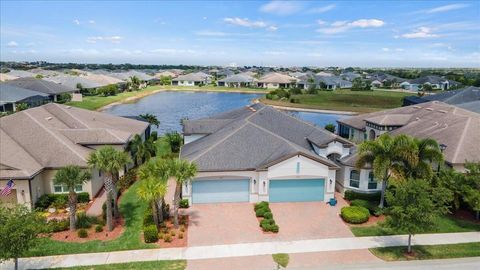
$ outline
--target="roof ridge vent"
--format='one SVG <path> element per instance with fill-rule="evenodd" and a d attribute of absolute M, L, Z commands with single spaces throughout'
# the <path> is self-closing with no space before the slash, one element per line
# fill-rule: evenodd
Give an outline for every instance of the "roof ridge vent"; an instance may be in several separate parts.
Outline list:
<path fill-rule="evenodd" d="M 445 114 L 448 113 L 446 110 L 437 110 L 440 112 Z"/>
<path fill-rule="evenodd" d="M 429 111 L 433 111 L 433 108 L 424 108 Z"/>
<path fill-rule="evenodd" d="M 413 106 L 413 108 L 420 109 L 421 107 L 417 105 Z"/>
<path fill-rule="evenodd" d="M 54 118 L 50 117 L 46 117 L 45 119 L 48 121 L 52 120 Z"/>

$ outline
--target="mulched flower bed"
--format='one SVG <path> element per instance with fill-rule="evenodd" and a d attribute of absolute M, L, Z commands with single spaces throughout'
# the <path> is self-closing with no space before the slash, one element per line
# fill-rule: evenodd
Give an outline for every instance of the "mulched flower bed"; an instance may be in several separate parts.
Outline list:
<path fill-rule="evenodd" d="M 385 219 L 386 218 L 385 215 L 382 215 L 377 217 L 373 215 L 372 215 L 368 218 L 370 219 L 366 222 L 361 224 L 351 224 L 346 222 L 342 220 L 343 222 L 349 226 L 356 227 L 360 227 L 376 225 L 379 223 L 377 222 L 383 222 Z M 340 214 L 339 217 L 340 218 L 341 218 Z"/>
<path fill-rule="evenodd" d="M 171 217 L 165 221 L 165 227 L 161 228 L 159 235 L 159 241 L 156 243 L 161 247 L 167 248 L 174 247 L 186 247 L 188 242 L 188 231 L 189 215 L 180 215 L 179 218 L 179 228 L 177 229 L 174 228 L 173 217 Z M 173 241 L 167 243 L 164 238 L 168 233 Z M 184 235 L 182 239 L 180 239 L 180 234 Z M 175 234 L 173 237 L 172 233 Z"/>
<path fill-rule="evenodd" d="M 51 239 L 58 241 L 67 242 L 76 242 L 80 243 L 95 240 L 99 240 L 104 241 L 113 240 L 119 237 L 124 231 L 124 226 L 125 222 L 123 218 L 120 218 L 115 221 L 114 231 L 109 232 L 107 227 L 105 225 L 102 232 L 96 232 L 95 230 L 96 224 L 92 224 L 92 228 L 86 229 L 88 233 L 88 237 L 84 238 L 78 237 L 78 230 L 73 232 L 69 230 L 53 233 L 49 234 Z"/>

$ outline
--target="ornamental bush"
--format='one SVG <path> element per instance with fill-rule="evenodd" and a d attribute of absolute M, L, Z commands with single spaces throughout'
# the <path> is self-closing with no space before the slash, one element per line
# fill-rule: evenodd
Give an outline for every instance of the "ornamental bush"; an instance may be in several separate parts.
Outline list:
<path fill-rule="evenodd" d="M 270 212 L 265 212 L 264 214 L 264 218 L 267 219 L 273 219 L 273 214 Z"/>
<path fill-rule="evenodd" d="M 51 219 L 51 220 L 47 222 L 48 232 L 56 232 L 65 231 L 69 229 L 69 219 L 58 220 L 56 219 Z"/>
<path fill-rule="evenodd" d="M 153 214 L 151 208 L 147 208 L 145 212 L 144 211 L 143 222 L 143 226 L 145 227 L 151 225 L 155 225 L 153 217 Z"/>
<path fill-rule="evenodd" d="M 343 207 L 341 210 L 341 216 L 345 222 L 353 224 L 359 224 L 367 222 L 369 218 L 370 214 L 368 209 L 364 207 L 358 206 L 346 206 L 348 207 Z"/>
<path fill-rule="evenodd" d="M 92 223 L 90 218 L 87 216 L 85 212 L 84 212 L 77 214 L 76 224 L 77 228 L 84 229 L 90 228 Z"/>
<path fill-rule="evenodd" d="M 144 232 L 144 239 L 145 243 L 153 243 L 158 241 L 158 231 L 156 226 L 154 225 L 149 225 L 143 228 Z"/>
<path fill-rule="evenodd" d="M 358 206 L 366 208 L 369 210 L 370 214 L 377 216 L 381 215 L 381 213 L 380 208 L 379 208 L 377 203 L 372 201 L 368 201 L 359 199 L 356 199 L 351 201 L 350 206 Z"/>
<path fill-rule="evenodd" d="M 380 192 L 370 193 L 361 193 L 350 190 L 346 190 L 344 194 L 344 198 L 347 200 L 351 201 L 356 199 L 360 199 L 364 200 L 371 201 L 378 203 L 380 200 L 381 193 Z"/>
<path fill-rule="evenodd" d="M 103 226 L 99 224 L 99 225 L 96 226 L 95 229 L 96 232 L 102 232 L 103 230 Z"/>
<path fill-rule="evenodd" d="M 270 225 L 276 224 L 274 223 L 276 222 L 272 219 L 264 219 L 260 221 L 260 227 L 264 228 Z"/>
<path fill-rule="evenodd" d="M 68 199 L 68 194 L 44 194 L 39 198 L 35 204 L 35 208 L 42 209 L 40 210 L 45 210 L 52 205 L 56 207 L 62 208 L 63 207 L 67 207 Z M 80 203 L 88 203 L 90 199 L 88 193 L 86 192 L 79 192 L 81 193 L 77 193 L 77 202 Z"/>
<path fill-rule="evenodd" d="M 188 199 L 182 199 L 179 204 L 180 208 L 187 208 L 189 207 L 189 203 Z"/>
<path fill-rule="evenodd" d="M 86 229 L 79 229 L 77 233 L 79 238 L 86 238 L 88 237 L 88 233 Z"/>
<path fill-rule="evenodd" d="M 268 208 L 269 207 L 269 203 L 265 201 L 263 201 L 258 203 L 257 202 L 254 206 L 254 209 L 255 211 L 259 209 L 260 208 L 266 208 L 266 207 Z"/>
<path fill-rule="evenodd" d="M 264 217 L 265 213 L 271 212 L 270 211 L 270 209 L 265 207 L 263 208 L 259 208 L 259 209 L 255 211 L 256 217 Z"/>

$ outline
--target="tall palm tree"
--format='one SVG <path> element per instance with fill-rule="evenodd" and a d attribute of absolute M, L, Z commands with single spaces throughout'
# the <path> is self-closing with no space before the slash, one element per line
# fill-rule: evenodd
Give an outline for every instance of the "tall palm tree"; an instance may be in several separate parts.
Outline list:
<path fill-rule="evenodd" d="M 140 79 L 136 76 L 131 76 L 133 77 L 130 77 L 131 86 L 133 89 L 134 90 L 139 90 L 140 85 L 141 83 Z"/>
<path fill-rule="evenodd" d="M 125 168 L 125 166 L 131 162 L 131 160 L 127 152 L 121 151 L 116 151 L 111 160 L 110 159 L 111 164 L 113 180 L 113 184 L 112 194 L 114 203 L 114 207 L 113 212 L 115 218 L 119 218 L 120 214 L 119 215 L 118 200 L 118 190 L 116 184 L 118 180 L 119 172 L 121 169 Z"/>
<path fill-rule="evenodd" d="M 96 168 L 103 173 L 104 184 L 107 198 L 106 203 L 106 221 L 109 231 L 113 230 L 112 202 L 113 191 L 115 187 L 113 180 L 114 176 L 123 166 L 119 165 L 124 162 L 117 162 L 120 160 L 124 160 L 128 161 L 129 163 L 130 159 L 127 154 L 122 151 L 115 150 L 112 146 L 105 146 L 91 153 L 89 157 L 87 162 L 92 168 Z"/>
<path fill-rule="evenodd" d="M 439 145 L 436 140 L 429 138 L 422 139 L 412 138 L 415 145 L 417 155 L 417 159 L 415 163 L 404 162 L 402 168 L 403 174 L 406 178 L 405 179 L 413 178 L 418 179 L 431 179 L 434 173 L 433 172 L 432 163 L 439 163 L 443 161 L 443 154 L 441 150 Z"/>
<path fill-rule="evenodd" d="M 167 132 L 164 136 L 166 140 L 169 144 L 172 152 L 174 153 L 178 153 L 182 144 L 182 137 L 178 132 L 174 131 L 175 132 Z"/>
<path fill-rule="evenodd" d="M 191 163 L 186 160 L 177 159 L 173 159 L 175 160 L 171 160 L 170 169 L 170 175 L 174 177 L 176 182 L 176 185 L 174 199 L 174 222 L 175 228 L 178 228 L 178 212 L 179 208 L 182 185 L 193 178 L 197 172 L 197 167 L 195 163 Z"/>
<path fill-rule="evenodd" d="M 152 137 L 144 141 L 143 140 L 140 135 L 136 134 L 134 137 L 130 142 L 127 148 L 127 149 L 131 154 L 134 160 L 136 166 L 141 164 L 152 157 L 155 156 L 155 147 L 154 142 Z"/>
<path fill-rule="evenodd" d="M 381 197 L 379 205 L 380 209 L 384 207 L 385 193 L 387 187 L 388 181 L 393 173 L 398 173 L 403 164 L 413 164 L 417 163 L 418 156 L 415 150 L 415 145 L 411 138 L 405 135 L 400 135 L 393 137 L 386 133 L 382 135 L 374 141 L 366 141 L 361 144 L 358 149 L 358 157 L 356 163 L 356 168 L 362 168 L 368 164 L 372 164 L 374 174 L 377 179 L 381 179 L 382 183 Z"/>
<path fill-rule="evenodd" d="M 160 123 L 160 122 L 156 116 L 152 114 L 148 113 L 144 114 L 140 114 L 139 117 L 143 119 L 149 123 L 150 124 L 154 126 L 159 127 Z"/>
<path fill-rule="evenodd" d="M 139 168 L 138 175 L 140 180 L 142 181 L 137 192 L 140 197 L 151 205 L 154 222 L 158 228 L 160 224 L 163 220 L 163 215 L 162 211 L 164 199 L 165 194 L 166 196 L 168 185 L 168 167 L 166 161 L 162 159 L 153 159 L 148 162 L 144 164 Z"/>
<path fill-rule="evenodd" d="M 91 174 L 88 172 L 75 165 L 69 165 L 62 168 L 55 174 L 54 179 L 54 183 L 58 185 L 62 185 L 66 186 L 69 192 L 69 197 L 68 202 L 69 208 L 70 228 L 71 232 L 76 230 L 76 217 L 77 195 L 75 191 L 75 187 L 83 184 L 91 178 Z"/>

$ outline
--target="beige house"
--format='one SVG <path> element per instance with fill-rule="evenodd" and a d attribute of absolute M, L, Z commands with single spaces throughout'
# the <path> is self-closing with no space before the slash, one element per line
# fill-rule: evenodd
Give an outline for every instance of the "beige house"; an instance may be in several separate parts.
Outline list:
<path fill-rule="evenodd" d="M 87 159 L 90 153 L 101 146 L 110 145 L 122 150 L 136 133 L 145 138 L 149 130 L 149 124 L 144 122 L 58 104 L 51 103 L 0 118 L 0 186 L 2 190 L 11 178 L 16 184 L 9 197 L 0 197 L 1 202 L 19 203 L 31 207 L 41 195 L 49 193 L 63 193 L 68 192 L 64 186 L 54 184 L 52 180 L 57 170 L 67 165 L 74 164 L 87 169 Z M 99 192 L 103 185 L 101 173 L 97 170 L 93 170 L 91 180 L 75 189 L 79 192 L 88 192 L 91 199 Z"/>
<path fill-rule="evenodd" d="M 284 88 L 289 88 L 296 85 L 296 84 L 298 80 L 295 78 L 291 76 L 280 73 L 274 72 L 267 74 L 263 76 L 258 80 L 257 85 L 258 87 L 271 89 Z"/>

